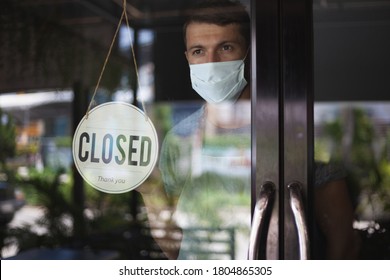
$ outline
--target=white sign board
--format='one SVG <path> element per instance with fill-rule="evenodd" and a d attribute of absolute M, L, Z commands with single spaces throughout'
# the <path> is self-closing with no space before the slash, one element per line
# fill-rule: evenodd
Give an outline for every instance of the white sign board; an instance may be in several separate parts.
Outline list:
<path fill-rule="evenodd" d="M 133 190 L 143 183 L 150 175 L 156 163 L 158 155 L 158 140 L 156 131 L 150 119 L 140 110 L 136 107 L 127 103 L 117 102 L 108 102 L 93 108 L 80 122 L 75 132 L 73 140 L 73 157 L 77 169 L 85 181 L 98 190 L 108 193 L 122 193 Z"/>

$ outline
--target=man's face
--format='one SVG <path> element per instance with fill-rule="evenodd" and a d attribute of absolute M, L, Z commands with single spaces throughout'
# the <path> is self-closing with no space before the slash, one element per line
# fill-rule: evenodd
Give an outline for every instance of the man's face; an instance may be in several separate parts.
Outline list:
<path fill-rule="evenodd" d="M 213 62 L 221 62 L 244 59 L 247 49 L 245 40 L 239 31 L 240 29 L 238 24 L 231 24 L 224 26 L 214 25 L 216 24 L 198 23 L 194 22 L 187 25 L 186 36 L 186 50 L 185 54 L 190 65 L 191 64 L 197 64 Z"/>

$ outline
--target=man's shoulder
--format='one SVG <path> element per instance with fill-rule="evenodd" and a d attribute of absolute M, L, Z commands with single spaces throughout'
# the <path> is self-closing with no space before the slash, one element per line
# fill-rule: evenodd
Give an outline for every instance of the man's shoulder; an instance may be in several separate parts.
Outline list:
<path fill-rule="evenodd" d="M 169 132 L 169 134 L 172 134 L 177 136 L 184 137 L 189 136 L 196 132 L 196 131 L 200 126 L 202 123 L 204 116 L 204 114 L 205 110 L 203 106 L 197 110 L 186 117 L 180 121 L 175 125 L 173 127 Z"/>

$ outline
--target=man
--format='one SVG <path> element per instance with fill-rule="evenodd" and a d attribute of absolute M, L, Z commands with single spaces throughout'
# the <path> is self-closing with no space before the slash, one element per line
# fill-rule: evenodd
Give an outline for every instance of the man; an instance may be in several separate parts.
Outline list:
<path fill-rule="evenodd" d="M 238 3 L 226 1 L 206 1 L 195 10 L 184 26 L 184 36 L 186 48 L 185 54 L 190 67 L 192 85 L 194 90 L 209 103 L 216 104 L 226 101 L 234 101 L 238 99 L 249 99 L 250 95 L 246 80 L 248 79 L 244 61 L 247 56 L 250 42 L 250 24 L 249 17 L 244 7 Z"/>
<path fill-rule="evenodd" d="M 207 243 L 199 236 L 203 234 L 211 234 L 215 231 L 233 230 L 246 237 L 250 228 L 250 90 L 248 83 L 248 73 L 245 61 L 248 57 L 250 26 L 249 16 L 244 6 L 239 2 L 223 0 L 203 2 L 190 11 L 190 15 L 184 26 L 185 55 L 189 64 L 192 88 L 207 102 L 202 108 L 179 123 L 166 136 L 161 150 L 160 167 L 167 195 L 175 201 L 173 220 L 183 230 L 178 258 L 187 259 L 219 258 L 205 251 L 214 251 L 212 242 Z M 239 248 L 235 257 L 246 258 L 248 240 L 242 240 L 243 246 Z"/>

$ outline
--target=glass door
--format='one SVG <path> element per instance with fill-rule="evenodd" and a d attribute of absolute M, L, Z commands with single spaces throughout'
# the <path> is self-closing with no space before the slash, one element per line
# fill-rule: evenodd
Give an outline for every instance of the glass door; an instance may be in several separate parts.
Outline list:
<path fill-rule="evenodd" d="M 309 238 L 311 219 L 309 207 L 313 207 L 310 200 L 312 185 L 313 164 L 312 159 L 313 152 L 312 133 L 312 74 L 310 4 L 306 1 L 252 1 L 252 32 L 253 36 L 252 47 L 252 88 L 253 96 L 252 105 L 253 117 L 252 146 L 253 162 L 254 212 L 252 240 L 255 244 L 251 251 L 250 257 L 265 259 L 310 259 L 310 245 Z"/>
<path fill-rule="evenodd" d="M 312 6 L 309 1 L 243 1 L 251 17 L 251 40 L 249 53 L 251 69 L 250 83 L 251 97 L 249 101 L 240 99 L 236 102 L 216 105 L 205 104 L 188 86 L 192 82 L 185 77 L 170 90 L 162 91 L 156 86 L 168 83 L 172 73 L 164 71 L 163 62 L 170 58 L 169 53 L 155 58 L 155 68 L 156 96 L 161 99 L 153 105 L 159 113 L 155 115 L 158 124 L 163 116 L 168 116 L 168 124 L 162 132 L 159 172 L 162 180 L 148 188 L 140 188 L 148 214 L 152 234 L 157 243 L 168 258 L 191 259 L 308 259 L 313 254 L 311 240 L 315 234 L 314 207 L 314 156 L 313 133 Z M 173 30 L 165 27 L 155 30 L 156 46 L 176 36 L 168 33 Z M 181 69 L 188 74 L 188 63 L 183 55 Z M 183 87 L 182 95 L 176 90 L 178 86 Z M 176 61 L 171 65 L 179 66 Z"/>
<path fill-rule="evenodd" d="M 315 136 L 315 157 L 316 161 L 342 167 L 346 180 L 346 186 L 339 188 L 338 194 L 332 193 L 336 189 L 319 187 L 318 191 L 323 197 L 317 199 L 318 206 L 323 212 L 318 215 L 319 227 L 328 231 L 327 236 L 322 238 L 329 241 L 328 247 L 323 253 L 330 257 L 338 257 L 368 259 L 390 259 L 389 242 L 389 163 L 389 92 L 390 88 L 387 79 L 390 73 L 390 57 L 388 53 L 390 42 L 390 1 L 351 0 L 329 1 L 313 1 L 314 49 L 314 74 L 315 96 L 314 110 Z M 325 219 L 325 215 L 338 216 L 336 220 Z M 345 252 L 354 252 L 353 256 Z M 328 206 L 324 201 L 329 199 Z M 320 245 L 316 247 L 321 252 Z M 352 233 L 350 229 L 352 222 Z"/>
<path fill-rule="evenodd" d="M 187 16 L 194 13 L 192 0 L 164 0 L 136 1 L 128 0 L 126 9 L 131 29 L 123 21 L 104 78 L 95 98 L 97 104 L 112 101 L 131 103 L 142 109 L 155 126 L 158 137 L 158 164 L 145 182 L 134 191 L 123 194 L 106 194 L 95 190 L 67 165 L 66 174 L 58 173 L 58 178 L 73 178 L 63 182 L 59 179 L 53 183 L 72 207 L 76 206 L 68 223 L 68 207 L 63 206 L 58 215 L 59 225 L 53 228 L 49 224 L 42 227 L 59 234 L 56 240 L 51 240 L 52 232 L 42 236 L 47 242 L 63 248 L 73 247 L 84 252 L 85 248 L 114 251 L 122 259 L 348 259 L 389 259 L 390 159 L 389 147 L 390 107 L 389 88 L 390 10 L 390 1 L 352 0 L 241 0 L 233 9 L 223 9 L 223 16 L 238 12 L 249 26 L 238 30 L 224 23 L 207 22 L 207 31 L 226 31 L 216 44 L 215 35 L 191 45 L 182 30 Z M 72 46 L 68 44 L 41 44 L 47 54 L 57 50 L 59 71 L 27 71 L 22 81 L 13 79 L 13 90 L 29 93 L 33 90 L 69 89 L 62 114 L 55 114 L 40 103 L 27 111 L 28 118 L 20 118 L 20 111 L 3 94 L 0 104 L 3 111 L 15 115 L 20 158 L 10 161 L 10 171 L 20 173 L 26 194 L 40 191 L 27 180 L 26 167 L 36 171 L 43 185 L 49 179 L 39 169 L 54 167 L 48 159 L 61 157 L 58 152 L 62 146 L 69 152 L 69 141 L 51 141 L 58 149 L 46 148 L 44 137 L 70 136 L 70 124 L 65 126 L 64 120 L 72 120 L 69 111 L 73 112 L 74 129 L 86 112 L 101 63 L 84 54 L 104 58 L 123 10 L 122 1 L 105 1 L 99 4 L 81 6 L 61 2 L 47 9 L 55 16 L 59 10 L 68 12 L 56 25 L 48 24 L 40 6 L 35 9 L 30 5 L 7 5 L 4 28 L 11 34 L 31 34 L 34 43 L 44 27 L 53 26 L 53 33 L 71 43 L 83 34 L 88 43 Z M 217 105 L 211 104 L 209 92 L 198 94 L 192 87 L 199 88 L 191 77 L 193 73 L 202 78 L 212 70 L 214 65 L 225 74 L 244 73 L 245 83 L 238 74 L 237 88 L 243 86 L 243 98 Z M 124 151 L 134 156 L 145 147 L 135 137 L 126 148 L 124 143 L 119 143 L 117 158 L 122 158 Z M 71 49 L 81 68 L 62 79 L 72 65 L 62 68 L 63 54 Z M 202 56 L 209 46 L 218 46 L 208 62 Z M 18 33 L 8 27 L 18 18 L 24 19 Z M 8 51 L 13 52 L 17 37 L 7 36 Z M 240 51 L 237 56 L 220 56 L 235 49 L 238 37 Z M 87 20 L 73 20 L 81 7 Z M 40 19 L 33 29 L 26 28 L 34 18 Z M 7 59 L 4 65 L 15 69 L 13 59 Z M 26 53 L 15 53 L 19 62 L 24 60 Z M 39 217 L 51 218 L 49 209 L 46 214 L 39 212 Z M 32 225 L 27 231 L 33 238 L 36 234 Z M 34 156 L 29 156 L 31 142 L 38 148 L 33 148 Z M 22 11 L 16 18 L 9 16 L 14 11 Z M 3 84 L 1 94 L 11 89 Z M 97 29 L 104 31 L 105 36 L 97 36 Z M 7 122 L 7 116 L 2 116 L 3 127 Z M 71 84 L 58 82 L 70 78 Z M 130 158 L 127 163 L 134 164 L 136 158 Z M 48 79 L 37 77 L 44 72 Z M 235 79 L 226 79 L 224 83 L 231 83 Z M 47 64 L 44 58 L 37 65 Z"/>
<path fill-rule="evenodd" d="M 253 225 L 256 229 L 251 237 L 254 243 L 250 256 L 271 259 L 389 259 L 388 208 L 389 195 L 388 188 L 388 121 L 389 117 L 388 98 L 389 87 L 386 78 L 389 73 L 389 57 L 387 53 L 389 46 L 389 1 L 252 1 L 252 28 L 253 40 L 252 44 L 253 118 L 252 145 L 253 163 L 253 186 L 255 190 Z"/>
<path fill-rule="evenodd" d="M 314 172 L 312 56 L 312 4 L 307 1 L 242 1 L 251 17 L 251 44 L 246 58 L 250 57 L 251 73 L 249 85 L 251 92 L 251 100 L 239 99 L 236 103 L 206 104 L 187 86 L 192 83 L 187 79 L 181 95 L 172 86 L 172 91 L 156 92 L 156 96 L 167 99 L 163 102 L 156 102 L 154 106 L 162 106 L 170 120 L 162 139 L 159 169 L 162 180 L 160 185 L 164 200 L 153 197 L 158 193 L 141 190 L 149 216 L 154 218 L 152 232 L 157 242 L 169 258 L 198 259 L 219 259 L 223 258 L 244 259 L 307 259 L 311 257 L 311 240 L 314 230 L 313 196 Z M 168 83 L 171 73 L 162 71 L 161 61 L 170 57 L 168 53 L 163 58 L 160 54 L 155 60 L 155 82 Z M 171 38 L 166 28 L 156 29 L 156 39 Z M 183 72 L 188 73 L 188 63 L 183 55 Z M 201 42 L 195 50 L 203 52 Z M 184 79 L 177 84 L 183 86 Z"/>
<path fill-rule="evenodd" d="M 130 28 L 123 19 L 123 1 L 108 1 L 57 1 L 53 4 L 14 4 L 7 0 L 2 14 L 5 48 L 2 71 L 10 84 L 0 84 L 2 118 L 0 127 L 7 128 L 9 115 L 14 115 L 17 138 L 17 150 L 7 170 L 0 170 L 2 184 L 9 179 L 19 180 L 29 200 L 22 214 L 37 210 L 37 217 L 28 228 L 20 228 L 21 221 L 12 221 L 8 240 L 15 240 L 20 252 L 48 244 L 58 248 L 57 257 L 69 249 L 78 254 L 109 250 L 110 258 L 131 259 L 389 259 L 390 229 L 390 104 L 388 79 L 390 70 L 390 0 L 240 0 L 228 9 L 222 7 L 222 22 L 215 22 L 205 8 L 191 27 L 208 26 L 189 38 L 182 31 L 188 15 L 194 14 L 193 0 L 173 0 L 125 1 Z M 64 158 L 70 153 L 72 117 L 74 129 L 86 112 L 100 68 L 114 34 L 118 35 L 101 84 L 95 97 L 96 105 L 111 101 L 130 103 L 142 109 L 155 127 L 158 135 L 158 164 L 137 190 L 121 194 L 103 193 L 89 186 Z M 128 156 L 127 165 L 137 165 L 137 151 L 147 151 L 137 136 L 125 143 L 121 135 L 116 145 L 116 155 L 103 148 L 100 155 L 120 161 L 125 152 Z M 223 81 L 223 91 L 211 96 L 209 90 L 196 93 L 196 89 L 212 87 L 203 78 L 217 69 L 220 78 L 236 73 Z M 236 96 L 236 92 L 223 95 L 232 83 L 244 97 L 218 105 L 208 102 Z M 46 92 L 41 103 L 25 105 L 34 90 Z M 38 40 L 47 28 L 56 36 L 46 38 L 55 44 Z M 226 24 L 226 16 L 239 16 L 238 26 Z M 56 54 L 54 61 L 40 54 Z M 8 90 L 27 93 L 7 95 Z M 211 56 L 204 60 L 210 48 L 214 48 Z M 45 211 L 33 203 L 43 203 Z M 19 38 L 30 38 L 20 45 Z M 55 192 L 41 186 L 53 186 Z M 65 202 L 58 206 L 58 196 Z M 113 144 L 108 135 L 107 144 Z M 123 120 L 124 126 L 132 121 Z"/>
<path fill-rule="evenodd" d="M 250 56 L 248 48 L 250 44 L 250 1 L 243 1 L 236 3 L 222 2 L 222 8 L 211 1 L 211 17 L 203 7 L 191 6 L 193 1 L 181 2 L 174 7 L 180 13 L 193 15 L 183 36 L 183 24 L 187 21 L 173 15 L 167 14 L 167 18 L 156 18 L 157 23 L 150 27 L 154 39 L 150 63 L 153 67 L 155 101 L 149 104 L 152 119 L 158 128 L 160 141 L 159 162 L 152 179 L 138 189 L 142 197 L 150 231 L 153 238 L 165 257 L 172 259 L 247 259 L 251 219 L 251 105 L 249 96 L 250 84 L 249 68 L 250 64 Z M 240 92 L 246 92 L 245 98 L 219 102 L 223 97 L 208 97 L 211 91 L 197 92 L 196 84 L 208 79 L 203 77 L 215 67 L 226 72 L 221 76 L 228 75 L 235 71 L 226 68 L 239 63 L 247 81 L 240 81 Z M 224 81 L 230 83 L 234 76 Z M 231 24 L 225 24 L 225 16 Z M 195 75 L 199 76 L 197 80 L 191 79 Z M 141 55 L 146 48 L 140 48 Z M 203 85 L 208 89 L 211 85 Z"/>

